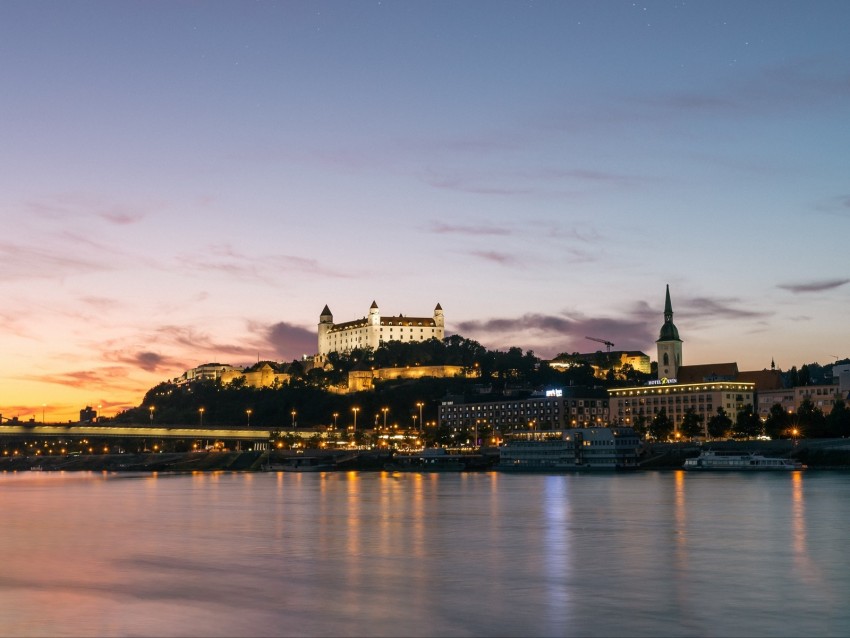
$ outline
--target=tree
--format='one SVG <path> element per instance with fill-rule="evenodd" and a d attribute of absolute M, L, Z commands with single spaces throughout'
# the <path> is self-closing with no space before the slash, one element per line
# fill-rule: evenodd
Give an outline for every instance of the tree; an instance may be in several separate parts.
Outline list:
<path fill-rule="evenodd" d="M 680 431 L 683 437 L 690 439 L 704 434 L 703 422 L 704 418 L 703 415 L 697 414 L 693 407 L 689 407 L 684 414 L 683 420 L 680 426 Z"/>
<path fill-rule="evenodd" d="M 797 416 L 797 426 L 801 432 L 801 436 L 805 436 L 809 438 L 818 438 L 826 436 L 826 424 L 824 416 L 821 410 L 815 406 L 809 398 L 805 398 L 798 409 Z"/>
<path fill-rule="evenodd" d="M 762 425 L 758 415 L 754 413 L 752 404 L 748 404 L 737 413 L 734 430 L 735 435 L 747 439 L 757 437 L 762 431 Z"/>
<path fill-rule="evenodd" d="M 669 439 L 674 429 L 674 424 L 666 412 L 666 408 L 662 407 L 655 415 L 652 420 L 649 427 L 650 436 L 655 440 L 665 440 Z"/>
<path fill-rule="evenodd" d="M 764 431 L 766 435 L 773 439 L 779 438 L 787 433 L 790 426 L 790 417 L 781 404 L 777 403 L 771 407 L 764 425 Z"/>
<path fill-rule="evenodd" d="M 634 418 L 632 426 L 634 430 L 639 434 L 640 438 L 645 438 L 649 431 L 650 419 L 642 411 Z"/>
<path fill-rule="evenodd" d="M 830 414 L 826 416 L 826 427 L 827 435 L 834 438 L 850 436 L 850 409 L 848 409 L 844 401 L 839 399 L 835 401 Z"/>
<path fill-rule="evenodd" d="M 715 415 L 710 418 L 707 423 L 708 434 L 712 438 L 722 438 L 727 437 L 732 425 L 732 421 L 722 407 L 718 407 Z"/>

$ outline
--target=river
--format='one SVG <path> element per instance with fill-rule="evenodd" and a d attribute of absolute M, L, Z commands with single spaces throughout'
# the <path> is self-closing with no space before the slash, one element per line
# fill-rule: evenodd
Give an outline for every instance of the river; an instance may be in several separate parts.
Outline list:
<path fill-rule="evenodd" d="M 397 474 L 383 472 L 146 474 L 23 472 L 0 474 L 0 636 L 844 636 L 850 634 L 850 473 L 811 471 L 775 474 L 686 474 L 682 471 L 644 472 L 628 475 L 509 475 L 497 473 Z"/>

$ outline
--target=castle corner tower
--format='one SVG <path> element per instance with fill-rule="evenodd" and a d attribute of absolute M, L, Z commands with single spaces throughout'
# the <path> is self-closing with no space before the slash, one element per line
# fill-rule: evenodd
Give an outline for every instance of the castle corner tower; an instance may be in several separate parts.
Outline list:
<path fill-rule="evenodd" d="M 659 337 L 657 341 L 657 379 L 675 379 L 679 368 L 682 364 L 682 343 L 677 329 L 673 322 L 673 314 L 668 283 L 666 291 L 664 318 L 664 323 L 661 328 Z"/>

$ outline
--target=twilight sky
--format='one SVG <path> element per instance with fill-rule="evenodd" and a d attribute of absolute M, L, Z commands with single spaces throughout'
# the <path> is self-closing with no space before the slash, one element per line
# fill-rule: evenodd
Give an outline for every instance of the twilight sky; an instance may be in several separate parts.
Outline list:
<path fill-rule="evenodd" d="M 850 355 L 850 36 L 850 1 L 514 1 L 58 2 L 0 1 L 0 296 L 0 414 L 66 421 L 91 404 L 107 415 L 140 403 L 145 390 L 202 362 L 249 364 L 259 358 L 286 361 L 316 352 L 316 323 L 325 303 L 339 322 L 363 317 L 374 299 L 383 313 L 429 317 L 438 301 L 445 310 L 447 329 L 496 350 L 516 345 L 542 356 L 604 348 L 586 335 L 654 355 L 668 282 L 687 364 L 736 361 L 743 370 L 828 362 Z"/>

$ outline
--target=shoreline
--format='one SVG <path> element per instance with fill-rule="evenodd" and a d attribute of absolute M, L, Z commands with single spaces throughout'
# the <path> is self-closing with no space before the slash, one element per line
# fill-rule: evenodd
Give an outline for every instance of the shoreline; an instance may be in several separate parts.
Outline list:
<path fill-rule="evenodd" d="M 0 472 L 35 471 L 175 472 L 206 472 L 229 471 L 258 472 L 279 470 L 264 470 L 263 466 L 270 462 L 275 466 L 297 459 L 333 464 L 324 471 L 382 471 L 393 455 L 388 451 L 362 450 L 355 453 L 341 454 L 337 451 L 308 450 L 302 453 L 291 451 L 274 451 L 270 457 L 267 451 L 236 452 L 232 451 L 156 452 L 110 454 L 0 457 Z M 808 470 L 845 471 L 850 469 L 850 439 L 830 440 L 751 442 L 711 442 L 711 449 L 747 452 L 758 452 L 768 456 L 782 456 L 796 458 L 806 465 Z M 645 445 L 637 471 L 681 469 L 685 459 L 697 455 L 704 446 L 685 443 L 653 443 Z M 498 453 L 494 448 L 490 448 L 473 457 L 479 461 L 471 464 L 467 471 L 486 471 L 498 468 Z"/>

